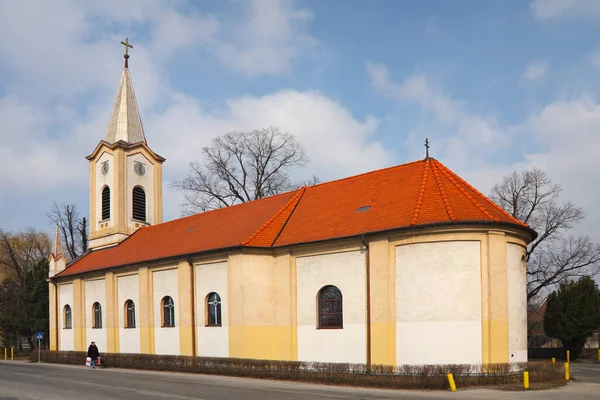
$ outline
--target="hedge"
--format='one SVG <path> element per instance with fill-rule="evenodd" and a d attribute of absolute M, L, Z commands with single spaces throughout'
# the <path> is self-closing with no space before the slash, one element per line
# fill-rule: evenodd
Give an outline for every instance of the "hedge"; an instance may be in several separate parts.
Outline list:
<path fill-rule="evenodd" d="M 308 362 L 298 361 L 283 361 L 231 358 L 219 358 L 140 354 L 102 353 L 102 367 L 175 372 L 198 373 L 263 379 L 290 380 L 311 383 L 396 389 L 448 389 L 447 373 L 452 373 L 458 388 L 485 387 L 522 388 L 523 371 L 529 371 L 530 389 L 564 385 L 564 372 L 562 363 L 557 363 L 554 371 L 550 362 L 537 362 L 513 364 L 467 365 L 400 365 L 395 367 L 387 365 L 372 365 L 370 372 L 365 364 Z M 77 365 L 85 365 L 86 353 L 71 351 L 41 351 L 41 361 L 48 363 L 55 363 Z M 30 361 L 37 362 L 38 355 L 37 351 L 30 353 Z"/>

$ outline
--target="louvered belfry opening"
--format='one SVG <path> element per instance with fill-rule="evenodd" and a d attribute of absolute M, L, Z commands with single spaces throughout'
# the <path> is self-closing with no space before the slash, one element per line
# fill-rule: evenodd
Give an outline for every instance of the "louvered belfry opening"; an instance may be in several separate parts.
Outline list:
<path fill-rule="evenodd" d="M 102 220 L 106 220 L 110 218 L 110 189 L 107 185 L 102 191 Z"/>
<path fill-rule="evenodd" d="M 136 186 L 133 190 L 133 219 L 141 221 L 146 221 L 146 198 L 145 193 L 142 187 Z"/>

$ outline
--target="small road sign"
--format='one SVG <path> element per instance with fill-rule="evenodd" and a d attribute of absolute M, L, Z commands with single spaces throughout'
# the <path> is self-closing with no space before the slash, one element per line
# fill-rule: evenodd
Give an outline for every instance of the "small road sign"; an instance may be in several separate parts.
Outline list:
<path fill-rule="evenodd" d="M 42 332 L 36 332 L 35 335 L 35 339 L 38 340 L 43 340 L 44 338 L 44 333 Z"/>

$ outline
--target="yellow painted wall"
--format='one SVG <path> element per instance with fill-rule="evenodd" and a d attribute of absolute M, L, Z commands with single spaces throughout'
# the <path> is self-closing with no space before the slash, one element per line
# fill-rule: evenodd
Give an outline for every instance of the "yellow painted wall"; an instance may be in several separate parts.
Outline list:
<path fill-rule="evenodd" d="M 75 351 L 87 351 L 86 341 L 85 312 L 85 297 L 83 281 L 79 278 L 73 279 L 73 305 L 72 312 L 74 335 L 74 347 Z"/>
<path fill-rule="evenodd" d="M 179 262 L 178 267 L 178 302 L 179 324 L 180 348 L 180 355 L 189 356 L 194 355 L 194 347 L 193 343 L 194 331 L 192 295 L 192 267 L 184 260 Z"/>
<path fill-rule="evenodd" d="M 116 280 L 113 272 L 108 272 L 105 274 L 106 310 L 106 330 L 107 352 L 112 353 L 119 352 L 119 337 L 118 326 L 119 328 L 118 320 L 117 301 Z"/>
<path fill-rule="evenodd" d="M 57 319 L 56 306 L 58 303 L 57 292 L 57 288 L 54 284 L 49 282 L 48 284 L 49 286 L 49 346 L 50 350 L 58 350 L 58 331 L 56 328 Z"/>
<path fill-rule="evenodd" d="M 291 360 L 297 357 L 297 348 L 294 348 L 293 343 L 290 284 L 290 264 L 289 255 L 281 255 L 275 258 L 269 255 L 251 254 L 240 254 L 231 255 L 228 264 L 228 298 L 230 302 L 229 313 L 229 356 L 234 357 Z"/>
<path fill-rule="evenodd" d="M 371 308 L 370 317 L 371 324 L 370 333 L 371 364 L 377 364 L 396 365 L 396 338 L 395 301 L 395 275 L 394 260 L 390 261 L 390 245 L 387 238 L 368 242 L 369 249 L 370 271 L 370 304 Z"/>
<path fill-rule="evenodd" d="M 138 285 L 139 295 L 139 313 L 140 335 L 140 352 L 147 354 L 154 354 L 153 317 L 152 303 L 153 305 L 151 282 L 151 274 L 147 267 L 143 267 L 138 270 L 139 287 Z"/>

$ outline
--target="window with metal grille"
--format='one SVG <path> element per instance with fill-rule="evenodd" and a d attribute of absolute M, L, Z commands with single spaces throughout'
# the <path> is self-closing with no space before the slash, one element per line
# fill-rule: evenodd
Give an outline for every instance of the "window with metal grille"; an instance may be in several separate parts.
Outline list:
<path fill-rule="evenodd" d="M 110 189 L 107 185 L 102 191 L 102 220 L 106 220 L 110 218 Z"/>
<path fill-rule="evenodd" d="M 100 303 L 96 302 L 93 305 L 92 310 L 93 320 L 93 324 L 92 328 L 102 328 L 102 312 Z"/>
<path fill-rule="evenodd" d="M 162 305 L 162 327 L 175 327 L 175 316 L 174 303 L 173 299 L 169 296 L 165 296 L 161 301 Z"/>
<path fill-rule="evenodd" d="M 135 320 L 135 305 L 133 301 L 128 299 L 125 303 L 125 328 L 135 328 L 136 325 Z"/>
<path fill-rule="evenodd" d="M 146 198 L 144 190 L 142 187 L 136 186 L 133 190 L 133 219 L 141 221 L 146 221 Z"/>
<path fill-rule="evenodd" d="M 207 297 L 207 326 L 221 326 L 221 300 L 219 294 L 212 292 Z"/>
<path fill-rule="evenodd" d="M 343 328 L 343 319 L 342 296 L 341 292 L 337 287 L 330 285 L 324 287 L 319 291 L 318 298 L 319 329 L 339 329 Z"/>
<path fill-rule="evenodd" d="M 71 308 L 69 305 L 65 305 L 64 308 L 64 329 L 71 329 L 72 327 L 72 313 Z"/>

